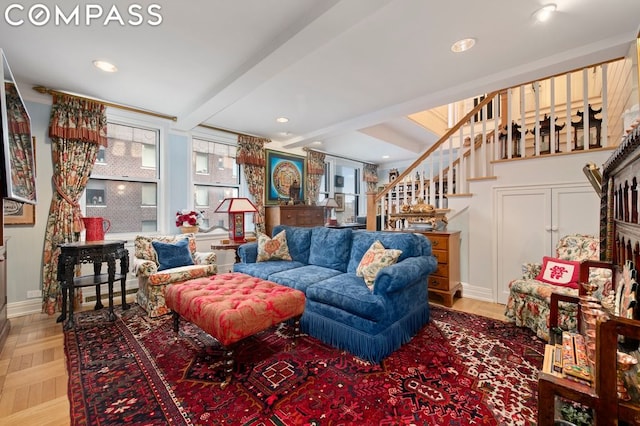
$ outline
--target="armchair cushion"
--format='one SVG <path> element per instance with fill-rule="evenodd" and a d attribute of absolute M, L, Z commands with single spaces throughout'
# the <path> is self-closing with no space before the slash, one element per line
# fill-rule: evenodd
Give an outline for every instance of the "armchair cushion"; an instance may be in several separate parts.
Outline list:
<path fill-rule="evenodd" d="M 156 253 L 159 262 L 158 271 L 162 271 L 168 269 L 185 266 L 192 265 L 194 264 L 193 259 L 188 247 L 188 239 L 183 239 L 173 243 L 166 243 L 159 241 L 151 241 Z"/>
<path fill-rule="evenodd" d="M 580 262 L 560 259 L 545 256 L 543 259 L 543 264 L 540 273 L 536 276 L 536 280 L 555 285 L 577 289 L 578 287 Z"/>
<path fill-rule="evenodd" d="M 574 288 L 552 284 L 536 279 L 541 273 L 541 265 L 537 263 L 524 263 L 522 267 L 523 277 L 509 282 L 509 296 L 505 311 L 506 320 L 514 323 L 518 326 L 531 328 L 541 339 L 549 340 L 549 322 L 550 299 L 551 293 L 557 293 L 571 295 L 578 295 L 578 287 Z M 599 239 L 593 236 L 577 234 L 565 236 L 559 240 L 556 246 L 556 259 L 581 263 L 588 260 L 599 260 Z M 595 298 L 599 298 L 611 288 L 611 271 L 594 266 L 589 268 L 588 281 L 595 289 L 592 294 Z M 561 303 L 559 307 L 559 317 L 562 328 L 570 330 L 576 327 L 576 309 L 570 304 Z M 580 272 L 578 267 L 578 278 Z"/>

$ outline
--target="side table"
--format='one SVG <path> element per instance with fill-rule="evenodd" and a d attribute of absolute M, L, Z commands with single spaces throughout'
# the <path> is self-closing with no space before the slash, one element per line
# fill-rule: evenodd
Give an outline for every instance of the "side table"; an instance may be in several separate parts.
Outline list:
<path fill-rule="evenodd" d="M 240 258 L 238 254 L 238 248 L 243 244 L 245 244 L 245 242 L 238 242 L 230 241 L 226 243 L 220 242 L 216 243 L 212 243 L 210 248 L 213 250 L 234 250 L 235 254 L 235 263 L 240 263 Z"/>
<path fill-rule="evenodd" d="M 61 322 L 65 320 L 67 312 L 67 301 L 68 299 L 69 320 L 64 324 L 64 329 L 70 329 L 75 326 L 74 317 L 74 310 L 75 288 L 91 286 L 95 286 L 97 301 L 95 309 L 101 309 L 100 288 L 101 284 L 108 284 L 109 298 L 109 320 L 113 321 L 116 317 L 113 311 L 113 283 L 117 280 L 121 281 L 122 308 L 128 310 L 129 306 L 126 302 L 126 279 L 129 263 L 128 251 L 124 247 L 126 241 L 120 240 L 107 241 L 77 242 L 57 245 L 60 249 L 60 255 L 58 261 L 58 279 L 61 283 L 62 293 L 62 312 L 56 322 Z M 95 274 L 75 277 L 75 266 L 84 263 L 93 263 Z M 107 274 L 100 273 L 103 262 L 107 262 Z M 120 273 L 116 274 L 116 260 L 120 260 Z"/>

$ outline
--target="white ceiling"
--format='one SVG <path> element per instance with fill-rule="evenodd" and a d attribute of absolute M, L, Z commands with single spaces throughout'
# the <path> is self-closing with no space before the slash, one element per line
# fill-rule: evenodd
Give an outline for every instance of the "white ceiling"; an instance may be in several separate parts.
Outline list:
<path fill-rule="evenodd" d="M 38 96 L 30 87 L 40 85 L 177 116 L 176 130 L 190 130 L 200 123 L 270 138 L 285 148 L 300 148 L 318 140 L 317 149 L 359 160 L 381 163 L 412 159 L 437 138 L 407 119 L 406 115 L 519 83 L 626 55 L 639 30 L 640 0 L 557 0 L 558 14 L 547 24 L 535 24 L 530 16 L 545 0 L 449 0 L 436 2 L 424 0 L 158 0 L 162 22 L 158 25 L 103 24 L 108 10 L 116 3 L 125 21 L 135 18 L 127 13 L 127 3 L 93 0 L 104 7 L 104 16 L 85 25 L 85 3 L 61 0 L 54 3 L 67 15 L 80 3 L 80 25 L 66 24 L 37 26 L 28 20 L 28 8 L 37 2 L 21 3 L 26 10 L 11 9 L 8 18 L 26 20 L 21 26 L 7 25 L 5 5 L 0 26 L 0 41 L 24 97 Z M 463 37 L 477 37 L 477 47 L 460 55 L 450 52 L 450 44 Z M 92 67 L 93 59 L 109 60 L 120 68 L 116 74 L 107 74 Z M 274 120 L 282 115 L 291 119 L 284 125 Z M 143 12 L 145 19 L 157 19 Z M 145 7 L 153 2 L 138 1 Z"/>

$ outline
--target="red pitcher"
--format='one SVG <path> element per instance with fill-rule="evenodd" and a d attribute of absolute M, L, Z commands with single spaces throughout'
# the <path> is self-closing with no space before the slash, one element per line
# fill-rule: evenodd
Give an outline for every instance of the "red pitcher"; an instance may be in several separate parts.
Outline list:
<path fill-rule="evenodd" d="M 110 221 L 101 217 L 82 217 L 86 231 L 85 241 L 100 241 L 104 240 L 104 237 L 110 228 Z"/>

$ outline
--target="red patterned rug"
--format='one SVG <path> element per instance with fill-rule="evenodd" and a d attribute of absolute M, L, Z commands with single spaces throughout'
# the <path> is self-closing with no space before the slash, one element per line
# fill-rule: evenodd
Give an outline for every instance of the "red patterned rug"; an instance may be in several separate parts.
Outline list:
<path fill-rule="evenodd" d="M 103 312 L 84 312 L 78 315 L 76 330 L 65 332 L 65 350 L 68 365 L 71 423 L 75 425 L 385 425 L 532 425 L 536 423 L 537 371 L 542 363 L 544 343 L 527 330 L 509 324 L 432 305 L 432 321 L 411 341 L 378 365 L 370 364 L 307 336 L 300 337 L 293 347 L 290 327 L 284 325 L 243 340 L 237 348 L 236 367 L 231 384 L 222 390 L 218 384 L 223 378 L 219 372 L 220 348 L 215 340 L 187 322 L 181 322 L 179 338 L 175 336 L 170 315 L 153 319 L 146 316 L 141 308 L 135 304 L 131 310 L 118 312 L 118 319 L 112 323 L 106 322 Z"/>

